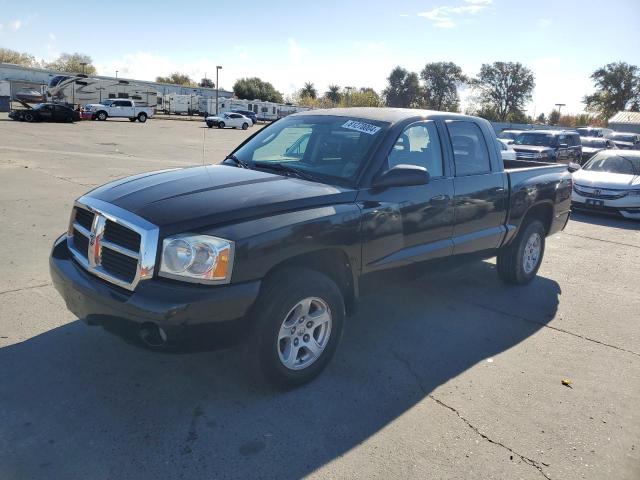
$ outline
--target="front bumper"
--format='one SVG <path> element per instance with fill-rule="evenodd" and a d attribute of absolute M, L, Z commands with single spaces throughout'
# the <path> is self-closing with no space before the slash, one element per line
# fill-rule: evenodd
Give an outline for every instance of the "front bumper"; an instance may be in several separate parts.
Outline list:
<path fill-rule="evenodd" d="M 606 199 L 590 198 L 580 195 L 574 190 L 572 193 L 572 209 L 588 211 L 608 214 L 619 215 L 626 218 L 640 220 L 640 197 L 636 196 L 627 196 L 617 199 Z"/>
<path fill-rule="evenodd" d="M 165 332 L 169 343 L 177 343 L 197 339 L 203 331 L 236 334 L 236 330 L 243 325 L 250 309 L 257 298 L 260 287 L 259 281 L 219 286 L 206 286 L 154 279 L 144 281 L 132 292 L 113 285 L 96 277 L 85 270 L 73 260 L 67 246 L 65 234 L 54 243 L 50 259 L 50 273 L 54 286 L 63 298 L 69 310 L 83 320 L 105 326 L 125 323 L 138 329 L 143 325 L 150 323 L 161 327 Z"/>

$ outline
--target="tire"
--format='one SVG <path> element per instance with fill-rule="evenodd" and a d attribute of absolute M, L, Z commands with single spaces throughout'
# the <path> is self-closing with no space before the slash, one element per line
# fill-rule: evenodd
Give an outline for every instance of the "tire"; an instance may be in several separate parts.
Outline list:
<path fill-rule="evenodd" d="M 96 114 L 96 118 L 100 121 L 104 121 L 106 120 L 108 116 L 106 112 L 102 111 L 101 111 Z"/>
<path fill-rule="evenodd" d="M 246 122 L 242 124 L 242 128 L 243 130 L 247 130 L 248 129 L 248 125 Z"/>
<path fill-rule="evenodd" d="M 501 249 L 497 257 L 497 269 L 499 277 L 506 283 L 517 285 L 524 285 L 529 283 L 536 275 L 543 259 L 545 247 L 545 229 L 543 223 L 539 220 L 534 220 L 522 226 L 520 231 L 512 243 L 508 246 Z"/>
<path fill-rule="evenodd" d="M 217 127 L 221 129 L 225 127 L 225 123 L 221 121 L 222 122 L 218 122 Z"/>
<path fill-rule="evenodd" d="M 144 123 L 147 121 L 147 117 L 146 113 L 142 112 L 138 115 L 138 117 L 137 118 L 140 123 Z"/>
<path fill-rule="evenodd" d="M 214 125 L 214 123 L 212 122 L 207 122 L 206 121 L 208 128 L 212 128 Z"/>
<path fill-rule="evenodd" d="M 26 122 L 30 122 L 30 123 L 35 121 L 35 116 L 31 113 L 25 113 L 23 118 Z"/>
<path fill-rule="evenodd" d="M 134 116 L 134 118 L 129 118 L 130 123 L 131 122 L 135 122 L 137 120 Z"/>
<path fill-rule="evenodd" d="M 283 389 L 293 388 L 311 381 L 322 372 L 334 355 L 340 340 L 344 324 L 345 314 L 344 299 L 337 285 L 327 276 L 316 271 L 300 268 L 289 268 L 274 276 L 265 287 L 255 307 L 253 316 L 254 324 L 251 335 L 247 343 L 248 364 L 254 374 L 258 374 L 271 385 Z M 318 353 L 312 354 L 313 349 Z"/>

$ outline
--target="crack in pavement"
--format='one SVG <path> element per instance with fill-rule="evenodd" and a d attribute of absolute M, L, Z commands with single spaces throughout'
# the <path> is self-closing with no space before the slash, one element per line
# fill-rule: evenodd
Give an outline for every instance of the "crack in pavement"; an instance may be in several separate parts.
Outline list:
<path fill-rule="evenodd" d="M 480 303 L 469 300 L 463 300 L 464 302 L 492 312 L 497 313 L 527 322 L 531 323 L 579 338 L 591 342 L 640 357 L 640 353 L 594 339 L 557 327 L 549 325 L 543 322 L 539 322 L 519 315 L 503 311 L 497 308 L 484 305 Z"/>
<path fill-rule="evenodd" d="M 53 178 L 71 183 L 75 185 L 86 187 L 94 187 L 96 184 L 86 184 L 75 181 L 67 177 L 60 176 L 50 173 L 43 169 L 36 167 L 32 167 L 9 160 L 10 165 L 24 168 L 38 172 L 50 177 Z"/>
<path fill-rule="evenodd" d="M 631 247 L 634 248 L 640 248 L 640 246 L 627 243 L 614 241 L 610 240 L 607 240 L 595 237 L 588 236 L 576 234 L 565 232 L 562 233 L 565 235 L 582 238 L 597 241 L 625 246 Z"/>
<path fill-rule="evenodd" d="M 8 290 L 4 291 L 1 291 L 0 294 L 1 295 L 9 293 L 17 292 L 25 290 L 39 288 L 49 286 L 53 284 L 50 282 L 47 283 L 30 286 L 13 289 Z"/>
<path fill-rule="evenodd" d="M 447 404 L 430 393 L 423 386 L 420 376 L 413 368 L 410 362 L 393 350 L 390 351 L 396 359 L 406 367 L 408 372 L 412 375 L 423 394 L 439 405 L 449 410 L 454 413 L 472 430 L 483 439 L 492 444 L 503 448 L 520 458 L 525 463 L 537 469 L 546 480 L 552 480 L 543 470 L 543 466 L 548 467 L 549 464 L 539 461 L 534 460 L 526 456 L 515 451 L 510 447 L 498 441 L 494 440 L 487 435 L 483 433 L 467 419 L 455 408 Z"/>

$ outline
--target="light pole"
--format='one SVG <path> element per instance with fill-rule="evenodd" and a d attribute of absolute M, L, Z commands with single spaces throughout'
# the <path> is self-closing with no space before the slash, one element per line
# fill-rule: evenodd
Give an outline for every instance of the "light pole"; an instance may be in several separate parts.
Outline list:
<path fill-rule="evenodd" d="M 555 106 L 558 107 L 558 125 L 561 117 L 561 109 L 564 105 L 565 106 L 567 105 L 563 103 L 556 103 Z"/>
<path fill-rule="evenodd" d="M 115 75 L 116 80 L 118 77 L 118 70 L 116 70 Z"/>
<path fill-rule="evenodd" d="M 82 67 L 82 74 L 85 75 L 85 66 L 88 64 L 85 62 L 80 62 L 80 64 Z"/>
<path fill-rule="evenodd" d="M 219 113 L 218 109 L 219 85 L 219 76 L 218 72 L 222 69 L 222 66 L 216 66 L 216 85 L 215 83 L 216 91 L 216 117 Z"/>

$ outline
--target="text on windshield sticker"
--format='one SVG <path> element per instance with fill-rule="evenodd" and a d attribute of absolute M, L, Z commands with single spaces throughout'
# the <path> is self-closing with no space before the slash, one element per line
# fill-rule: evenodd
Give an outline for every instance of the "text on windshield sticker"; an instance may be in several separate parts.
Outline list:
<path fill-rule="evenodd" d="M 343 128 L 354 130 L 371 135 L 375 134 L 382 128 L 368 123 L 351 120 L 342 125 Z"/>

